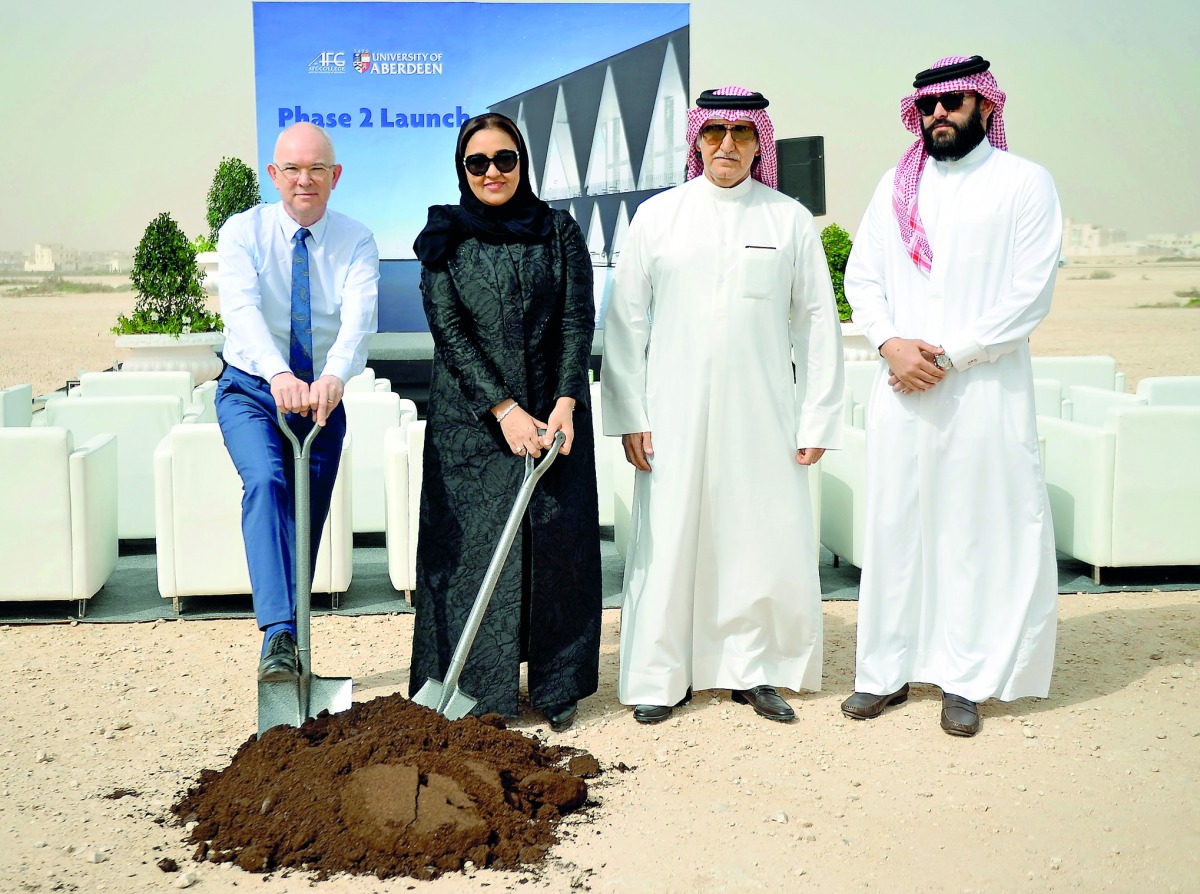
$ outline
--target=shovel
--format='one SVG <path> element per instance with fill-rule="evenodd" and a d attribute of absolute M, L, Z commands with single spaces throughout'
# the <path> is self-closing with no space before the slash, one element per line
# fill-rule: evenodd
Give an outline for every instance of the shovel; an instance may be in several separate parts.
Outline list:
<path fill-rule="evenodd" d="M 350 677 L 323 678 L 312 673 L 310 653 L 311 548 L 310 469 L 311 444 L 323 428 L 314 424 L 302 445 L 288 425 L 282 412 L 277 411 L 277 421 L 281 430 L 291 443 L 294 457 L 295 523 L 295 555 L 294 568 L 297 644 L 300 674 L 297 681 L 258 682 L 258 737 L 271 728 L 280 725 L 298 727 L 307 719 L 325 711 L 335 713 L 347 710 L 351 706 L 353 681 Z"/>
<path fill-rule="evenodd" d="M 524 480 L 478 592 L 462 633 L 454 651 L 444 681 L 429 678 L 412 699 L 414 703 L 434 710 L 451 720 L 457 720 L 467 715 L 477 705 L 477 699 L 459 689 L 457 683 L 518 529 L 538 480 L 548 470 L 566 439 L 565 433 L 559 431 L 542 461 L 535 466 L 532 455 L 526 454 Z"/>

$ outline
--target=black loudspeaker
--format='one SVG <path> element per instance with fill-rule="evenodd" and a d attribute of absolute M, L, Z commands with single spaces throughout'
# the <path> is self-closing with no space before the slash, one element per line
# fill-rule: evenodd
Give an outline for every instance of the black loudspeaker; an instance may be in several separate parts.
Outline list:
<path fill-rule="evenodd" d="M 799 201 L 816 217 L 826 214 L 826 205 L 823 136 L 809 136 L 776 141 L 778 163 L 779 191 Z"/>

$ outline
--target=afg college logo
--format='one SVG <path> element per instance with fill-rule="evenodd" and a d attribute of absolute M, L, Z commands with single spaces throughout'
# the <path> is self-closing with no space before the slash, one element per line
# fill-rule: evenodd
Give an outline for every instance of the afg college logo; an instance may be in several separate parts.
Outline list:
<path fill-rule="evenodd" d="M 318 54 L 308 65 L 308 74 L 344 74 L 346 66 L 344 52 L 325 51 Z"/>
<path fill-rule="evenodd" d="M 353 65 L 354 69 L 360 73 L 365 73 L 369 71 L 371 66 L 371 53 L 368 51 L 355 52 Z"/>

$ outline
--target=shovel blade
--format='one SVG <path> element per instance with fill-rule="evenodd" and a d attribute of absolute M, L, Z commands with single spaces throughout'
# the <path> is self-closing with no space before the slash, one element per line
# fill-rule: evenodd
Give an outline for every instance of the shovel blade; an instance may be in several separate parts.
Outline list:
<path fill-rule="evenodd" d="M 315 717 L 322 711 L 327 711 L 331 714 L 347 711 L 351 706 L 353 693 L 353 679 L 348 677 L 333 677 L 329 678 L 312 676 L 309 700 L 308 717 Z"/>
<path fill-rule="evenodd" d="M 283 681 L 279 682 L 258 682 L 258 737 L 261 738 L 266 731 L 273 727 L 283 725 L 298 727 L 302 722 L 299 685 L 298 681 Z"/>
<path fill-rule="evenodd" d="M 438 712 L 450 720 L 460 719 L 470 713 L 477 704 L 477 700 L 456 687 L 447 698 L 442 682 L 429 678 L 412 699 L 414 703 Z"/>
<path fill-rule="evenodd" d="M 347 677 L 325 678 L 313 675 L 309 679 L 308 712 L 302 710 L 301 681 L 263 682 L 258 683 L 258 734 L 260 738 L 270 728 L 281 725 L 298 727 L 307 719 L 325 710 L 332 714 L 348 710 L 352 703 L 353 679 Z"/>

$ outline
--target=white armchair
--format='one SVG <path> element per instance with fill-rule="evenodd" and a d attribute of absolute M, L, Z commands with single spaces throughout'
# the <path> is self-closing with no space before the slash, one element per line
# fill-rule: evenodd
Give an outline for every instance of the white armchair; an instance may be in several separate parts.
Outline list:
<path fill-rule="evenodd" d="M 1173 376 L 1171 377 L 1148 377 L 1139 381 L 1135 393 L 1151 406 L 1200 406 L 1200 376 Z"/>
<path fill-rule="evenodd" d="M 1086 425 L 1099 426 L 1104 425 L 1110 410 L 1120 407 L 1146 405 L 1145 399 L 1133 394 L 1088 386 L 1076 385 L 1067 387 L 1062 405 L 1062 418 Z"/>
<path fill-rule="evenodd" d="M 97 435 L 73 450 L 71 432 L 61 428 L 8 427 L 0 429 L 0 562 L 0 600 L 25 601 L 77 600 L 79 617 L 84 615 L 87 601 L 106 583 L 117 563 L 117 445 L 113 435 Z"/>
<path fill-rule="evenodd" d="M 1045 439 L 1045 472 L 1058 550 L 1093 566 L 1093 577 L 1099 584 L 1101 569 L 1112 567 L 1200 564 L 1200 407 L 1127 406 L 1110 409 L 1101 427 L 1050 418 L 1039 419 Z"/>
<path fill-rule="evenodd" d="M 347 420 L 347 430 L 353 437 L 353 459 L 354 475 L 352 499 L 353 513 L 353 531 L 357 533 L 386 531 L 386 521 L 384 470 L 384 446 L 386 433 L 393 428 L 402 428 L 416 418 L 416 404 L 389 391 L 347 391 L 343 397 Z"/>
<path fill-rule="evenodd" d="M 826 451 L 817 466 L 821 485 L 819 512 L 819 525 L 820 541 L 833 553 L 835 565 L 843 560 L 856 567 L 862 567 L 866 522 L 866 432 L 859 426 L 843 425 L 843 444 L 840 449 Z"/>
<path fill-rule="evenodd" d="M 32 420 L 32 386 L 28 384 L 20 384 L 0 390 L 0 428 L 15 427 L 30 427 Z"/>
<path fill-rule="evenodd" d="M 1098 355 L 1087 355 L 1083 356 L 1032 356 L 1032 371 L 1035 379 L 1054 379 L 1060 383 L 1064 391 L 1073 385 L 1084 385 L 1112 391 L 1124 392 L 1126 383 L 1125 373 L 1116 370 L 1116 360 L 1110 356 Z"/>
<path fill-rule="evenodd" d="M 169 395 L 179 397 L 183 404 L 185 413 L 195 416 L 197 422 L 216 422 L 215 403 L 216 380 L 211 380 L 194 387 L 192 372 L 176 371 L 109 371 L 80 373 L 79 386 L 70 392 L 70 397 L 82 397 Z"/>
<path fill-rule="evenodd" d="M 152 460 L 155 481 L 157 570 L 160 595 L 170 600 L 178 613 L 183 597 L 252 593 L 241 527 L 242 482 L 224 444 L 218 424 L 176 425 L 157 447 Z M 313 583 L 313 592 L 340 594 L 350 586 L 352 575 L 351 489 L 352 485 L 351 435 L 347 435 L 327 521 L 322 531 Z"/>
<path fill-rule="evenodd" d="M 363 372 L 349 379 L 345 384 L 345 392 L 386 392 L 391 391 L 391 384 L 389 379 L 382 377 L 377 378 L 373 369 L 368 366 Z"/>
<path fill-rule="evenodd" d="M 384 483 L 386 498 L 386 543 L 389 577 L 394 588 L 403 592 L 411 602 L 411 592 L 415 587 L 416 557 L 421 489 L 423 474 L 422 464 L 426 422 L 422 420 L 410 422 L 407 426 L 389 429 L 384 435 Z"/>
<path fill-rule="evenodd" d="M 109 433 L 117 436 L 118 474 L 118 536 L 122 539 L 147 539 L 155 536 L 153 455 L 158 444 L 171 429 L 182 422 L 195 422 L 197 413 L 185 413 L 181 400 L 176 396 L 154 395 L 150 396 L 125 396 L 64 398 L 48 402 L 44 412 L 47 426 L 68 428 L 77 444 L 100 434 Z"/>

